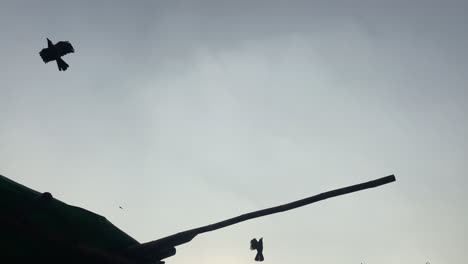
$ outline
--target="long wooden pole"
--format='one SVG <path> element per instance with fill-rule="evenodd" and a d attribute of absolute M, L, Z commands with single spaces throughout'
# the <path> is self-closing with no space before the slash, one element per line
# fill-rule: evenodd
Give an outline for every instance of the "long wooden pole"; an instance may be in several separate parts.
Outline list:
<path fill-rule="evenodd" d="M 326 192 L 300 200 L 285 204 L 248 213 L 222 221 L 212 224 L 192 229 L 182 232 L 163 238 L 142 244 L 134 247 L 131 251 L 147 252 L 149 250 L 156 250 L 158 251 L 166 247 L 172 247 L 189 242 L 191 240 L 197 235 L 203 233 L 212 231 L 232 225 L 255 218 L 287 211 L 323 200 L 334 197 L 376 187 L 396 181 L 395 175 L 390 175 L 378 179 Z"/>

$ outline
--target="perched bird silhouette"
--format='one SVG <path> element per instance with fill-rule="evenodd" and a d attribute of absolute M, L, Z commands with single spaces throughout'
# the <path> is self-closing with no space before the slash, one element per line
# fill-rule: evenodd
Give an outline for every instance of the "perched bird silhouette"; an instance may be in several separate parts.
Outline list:
<path fill-rule="evenodd" d="M 255 257 L 255 261 L 264 261 L 263 252 L 263 238 L 260 238 L 257 242 L 257 239 L 255 238 L 251 240 L 250 245 L 250 249 L 253 250 L 257 250 L 257 253 Z"/>
<path fill-rule="evenodd" d="M 65 55 L 70 53 L 74 53 L 74 49 L 72 45 L 67 41 L 60 41 L 58 42 L 54 45 L 51 40 L 50 41 L 47 37 L 48 47 L 43 49 L 42 49 L 39 53 L 44 63 L 47 63 L 55 60 L 57 63 L 59 71 L 66 71 L 69 66 L 61 57 Z"/>

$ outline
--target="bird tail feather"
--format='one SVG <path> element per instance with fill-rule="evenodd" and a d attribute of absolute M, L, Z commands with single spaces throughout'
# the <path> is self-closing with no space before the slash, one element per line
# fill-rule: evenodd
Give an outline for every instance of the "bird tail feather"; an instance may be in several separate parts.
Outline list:
<path fill-rule="evenodd" d="M 67 69 L 69 66 L 63 59 L 59 58 L 57 59 L 57 63 L 59 71 L 60 71 L 64 70 L 63 71 L 67 70 Z"/>
<path fill-rule="evenodd" d="M 259 252 L 256 254 L 255 261 L 264 261 L 264 258 L 262 253 Z"/>

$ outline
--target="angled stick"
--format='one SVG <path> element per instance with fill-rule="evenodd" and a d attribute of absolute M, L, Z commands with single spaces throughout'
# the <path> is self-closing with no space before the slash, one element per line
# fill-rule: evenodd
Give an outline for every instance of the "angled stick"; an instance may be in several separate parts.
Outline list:
<path fill-rule="evenodd" d="M 212 231 L 232 225 L 255 218 L 287 211 L 323 200 L 330 198 L 384 185 L 396 181 L 395 175 L 390 175 L 378 179 L 326 192 L 306 198 L 289 203 L 269 208 L 248 213 L 222 221 L 212 224 L 192 229 L 159 239 L 129 248 L 130 251 L 142 253 L 154 250 L 159 251 L 164 250 L 189 242 L 197 235 L 203 233 Z"/>

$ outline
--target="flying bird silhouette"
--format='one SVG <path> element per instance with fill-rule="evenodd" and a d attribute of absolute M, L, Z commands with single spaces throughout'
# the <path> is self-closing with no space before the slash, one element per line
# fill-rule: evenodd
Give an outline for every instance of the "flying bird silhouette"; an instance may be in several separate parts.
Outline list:
<path fill-rule="evenodd" d="M 57 63 L 59 71 L 66 71 L 69 66 L 61 57 L 65 55 L 70 53 L 74 53 L 74 49 L 72 45 L 67 41 L 60 41 L 58 42 L 54 45 L 51 40 L 50 41 L 47 37 L 48 47 L 43 49 L 42 49 L 39 53 L 44 63 L 47 63 L 55 60 Z"/>
<path fill-rule="evenodd" d="M 250 245 L 250 249 L 253 250 L 257 250 L 257 253 L 255 257 L 255 261 L 264 261 L 263 252 L 263 238 L 260 238 L 257 242 L 257 239 L 255 238 L 251 240 Z"/>

